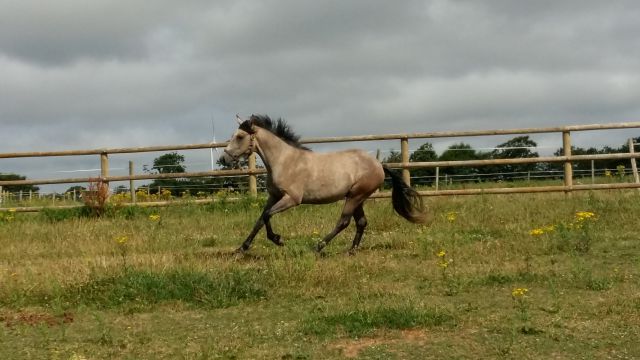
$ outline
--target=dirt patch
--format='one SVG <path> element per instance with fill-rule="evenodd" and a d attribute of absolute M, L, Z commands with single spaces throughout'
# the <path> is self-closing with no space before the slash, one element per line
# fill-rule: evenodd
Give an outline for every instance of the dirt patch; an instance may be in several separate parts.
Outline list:
<path fill-rule="evenodd" d="M 417 329 L 411 329 L 385 334 L 374 337 L 351 340 L 340 340 L 330 345 L 330 348 L 341 350 L 344 357 L 349 358 L 356 358 L 362 350 L 370 347 L 384 344 L 388 345 L 401 344 L 405 344 L 409 343 L 414 344 L 421 345 L 426 343 L 427 337 L 423 330 Z"/>
<path fill-rule="evenodd" d="M 64 312 L 63 314 L 55 316 L 45 312 L 27 311 L 20 311 L 15 313 L 4 313 L 0 314 L 0 323 L 5 323 L 6 326 L 10 328 L 20 325 L 34 326 L 43 325 L 51 327 L 74 322 L 74 315 L 70 312 Z"/>

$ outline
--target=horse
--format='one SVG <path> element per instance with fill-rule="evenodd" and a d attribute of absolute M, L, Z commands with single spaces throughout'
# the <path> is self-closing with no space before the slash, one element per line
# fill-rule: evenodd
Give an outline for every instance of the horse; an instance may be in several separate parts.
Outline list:
<path fill-rule="evenodd" d="M 237 163 L 239 159 L 257 153 L 260 157 L 267 171 L 266 188 L 269 195 L 261 214 L 250 233 L 236 252 L 243 253 L 249 249 L 257 233 L 265 226 L 268 239 L 278 246 L 284 245 L 280 235 L 275 233 L 271 227 L 270 220 L 273 215 L 302 204 L 328 204 L 344 199 L 344 205 L 339 219 L 333 230 L 318 243 L 315 249 L 318 253 L 337 235 L 350 224 L 351 218 L 355 221 L 356 233 L 348 254 L 354 254 L 359 246 L 367 224 L 363 205 L 364 201 L 377 191 L 384 181 L 386 173 L 391 177 L 392 187 L 392 202 L 394 210 L 405 219 L 413 223 L 423 224 L 429 220 L 419 194 L 405 183 L 400 175 L 390 170 L 365 151 L 355 149 L 324 153 L 314 152 L 300 143 L 299 138 L 282 118 L 274 122 L 268 115 L 253 115 L 246 121 L 235 115 L 239 126 L 230 139 L 219 161 L 223 165 Z"/>

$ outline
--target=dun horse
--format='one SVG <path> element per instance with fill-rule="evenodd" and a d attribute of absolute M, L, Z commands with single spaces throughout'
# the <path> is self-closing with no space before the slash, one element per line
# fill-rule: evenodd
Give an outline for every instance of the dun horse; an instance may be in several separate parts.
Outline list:
<path fill-rule="evenodd" d="M 334 229 L 319 242 L 315 250 L 319 252 L 339 233 L 348 226 L 353 216 L 356 226 L 356 233 L 350 250 L 351 254 L 359 247 L 367 222 L 363 207 L 364 201 L 381 186 L 387 173 L 392 179 L 392 201 L 395 211 L 410 222 L 417 223 L 426 223 L 427 217 L 420 196 L 402 180 L 401 176 L 383 166 L 373 157 L 361 150 L 349 150 L 325 153 L 316 153 L 300 144 L 299 138 L 281 118 L 273 122 L 268 116 L 252 115 L 249 120 L 244 121 L 237 116 L 239 127 L 232 137 L 221 158 L 221 163 L 229 163 L 254 152 L 260 156 L 267 170 L 267 178 L 266 185 L 269 196 L 261 215 L 238 251 L 243 252 L 249 249 L 256 235 L 262 227 L 266 226 L 267 238 L 277 245 L 284 245 L 280 236 L 273 231 L 269 220 L 273 215 L 301 204 L 325 204 L 345 199 L 341 216 Z"/>

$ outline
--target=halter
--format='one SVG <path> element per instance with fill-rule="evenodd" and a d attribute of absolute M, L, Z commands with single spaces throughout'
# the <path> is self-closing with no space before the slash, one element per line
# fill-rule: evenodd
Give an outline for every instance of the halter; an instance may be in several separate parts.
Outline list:
<path fill-rule="evenodd" d="M 250 144 L 247 151 L 242 155 L 245 155 L 249 156 L 254 152 L 255 148 L 255 133 L 251 133 L 253 134 L 250 134 Z"/>

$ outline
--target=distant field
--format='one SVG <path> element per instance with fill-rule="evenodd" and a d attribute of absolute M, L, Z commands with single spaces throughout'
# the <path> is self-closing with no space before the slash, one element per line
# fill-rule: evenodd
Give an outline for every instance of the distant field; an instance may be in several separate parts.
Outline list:
<path fill-rule="evenodd" d="M 357 256 L 346 255 L 354 230 L 353 225 L 326 248 L 324 257 L 317 257 L 310 248 L 334 226 L 341 205 L 303 206 L 273 217 L 274 230 L 282 235 L 287 245 L 278 249 L 260 232 L 250 253 L 240 258 L 231 254 L 252 227 L 264 200 L 243 199 L 234 204 L 194 205 L 156 209 L 113 209 L 100 219 L 87 218 L 78 210 L 51 210 L 40 213 L 0 213 L 0 359 L 291 359 L 566 358 L 640 358 L 640 334 L 640 193 L 634 190 L 585 193 L 426 198 L 436 220 L 428 227 L 412 225 L 394 214 L 388 199 L 370 201 L 364 206 L 370 223 Z"/>

